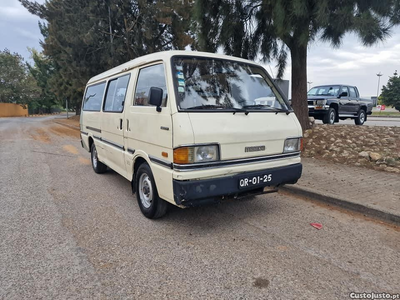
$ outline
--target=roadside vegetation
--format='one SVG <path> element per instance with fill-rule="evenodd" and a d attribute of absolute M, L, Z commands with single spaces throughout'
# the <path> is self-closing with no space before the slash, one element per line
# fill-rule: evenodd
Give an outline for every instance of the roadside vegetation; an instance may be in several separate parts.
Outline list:
<path fill-rule="evenodd" d="M 382 91 L 380 98 L 383 104 L 389 105 L 394 107 L 396 110 L 400 111 L 400 77 L 397 72 L 397 69 L 391 77 L 390 77 L 386 86 L 383 86 Z"/>

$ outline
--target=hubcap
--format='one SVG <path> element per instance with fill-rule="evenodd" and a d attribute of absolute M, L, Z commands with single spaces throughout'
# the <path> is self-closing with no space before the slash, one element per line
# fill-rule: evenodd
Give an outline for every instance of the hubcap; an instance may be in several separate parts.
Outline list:
<path fill-rule="evenodd" d="M 92 161 L 94 169 L 95 168 L 97 168 L 97 163 L 98 161 L 97 156 L 97 152 L 95 147 L 93 150 L 92 157 Z"/>
<path fill-rule="evenodd" d="M 333 110 L 330 114 L 330 124 L 334 124 L 335 118 L 335 113 Z"/>
<path fill-rule="evenodd" d="M 153 192 L 151 182 L 149 176 L 145 173 L 144 173 L 140 176 L 139 183 L 139 191 L 140 199 L 142 204 L 145 208 L 149 208 L 151 205 L 153 201 Z"/>
<path fill-rule="evenodd" d="M 361 123 L 364 123 L 365 117 L 365 115 L 363 111 L 360 112 L 360 117 L 359 118 Z"/>

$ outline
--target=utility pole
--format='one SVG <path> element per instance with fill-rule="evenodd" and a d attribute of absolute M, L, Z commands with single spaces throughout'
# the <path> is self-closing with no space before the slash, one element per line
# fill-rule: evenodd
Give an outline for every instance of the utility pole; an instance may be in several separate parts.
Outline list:
<path fill-rule="evenodd" d="M 66 106 L 67 116 L 67 120 L 68 118 L 68 99 L 66 99 Z"/>
<path fill-rule="evenodd" d="M 377 96 L 377 100 L 378 102 L 379 94 L 380 81 L 380 77 L 384 75 L 380 72 L 377 74 L 376 74 L 378 77 L 378 81 Z"/>

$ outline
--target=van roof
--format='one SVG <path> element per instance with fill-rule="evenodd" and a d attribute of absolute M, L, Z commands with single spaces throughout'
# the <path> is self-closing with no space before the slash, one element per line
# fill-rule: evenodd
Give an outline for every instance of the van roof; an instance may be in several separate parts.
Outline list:
<path fill-rule="evenodd" d="M 216 58 L 228 59 L 232 60 L 247 63 L 255 63 L 245 59 L 220 54 L 204 52 L 194 51 L 172 50 L 170 51 L 166 51 L 158 52 L 142 56 L 132 60 L 106 71 L 91 78 L 87 83 L 90 84 L 104 79 L 117 74 L 127 71 L 136 67 L 150 63 L 154 61 L 165 61 L 169 60 L 173 56 L 177 56 L 181 55 L 194 56 Z"/>

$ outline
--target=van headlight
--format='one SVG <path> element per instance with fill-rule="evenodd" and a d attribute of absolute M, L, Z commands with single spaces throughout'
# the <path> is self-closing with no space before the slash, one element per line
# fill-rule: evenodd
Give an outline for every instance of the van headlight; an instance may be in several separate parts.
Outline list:
<path fill-rule="evenodd" d="M 196 146 L 182 147 L 174 149 L 174 163 L 179 164 L 185 164 L 196 163 L 216 161 L 219 160 L 219 150 L 218 145 L 206 145 L 202 146 Z"/>
<path fill-rule="evenodd" d="M 289 138 L 285 140 L 284 145 L 283 153 L 297 152 L 302 150 L 303 145 L 303 141 L 301 137 L 297 138 Z"/>

